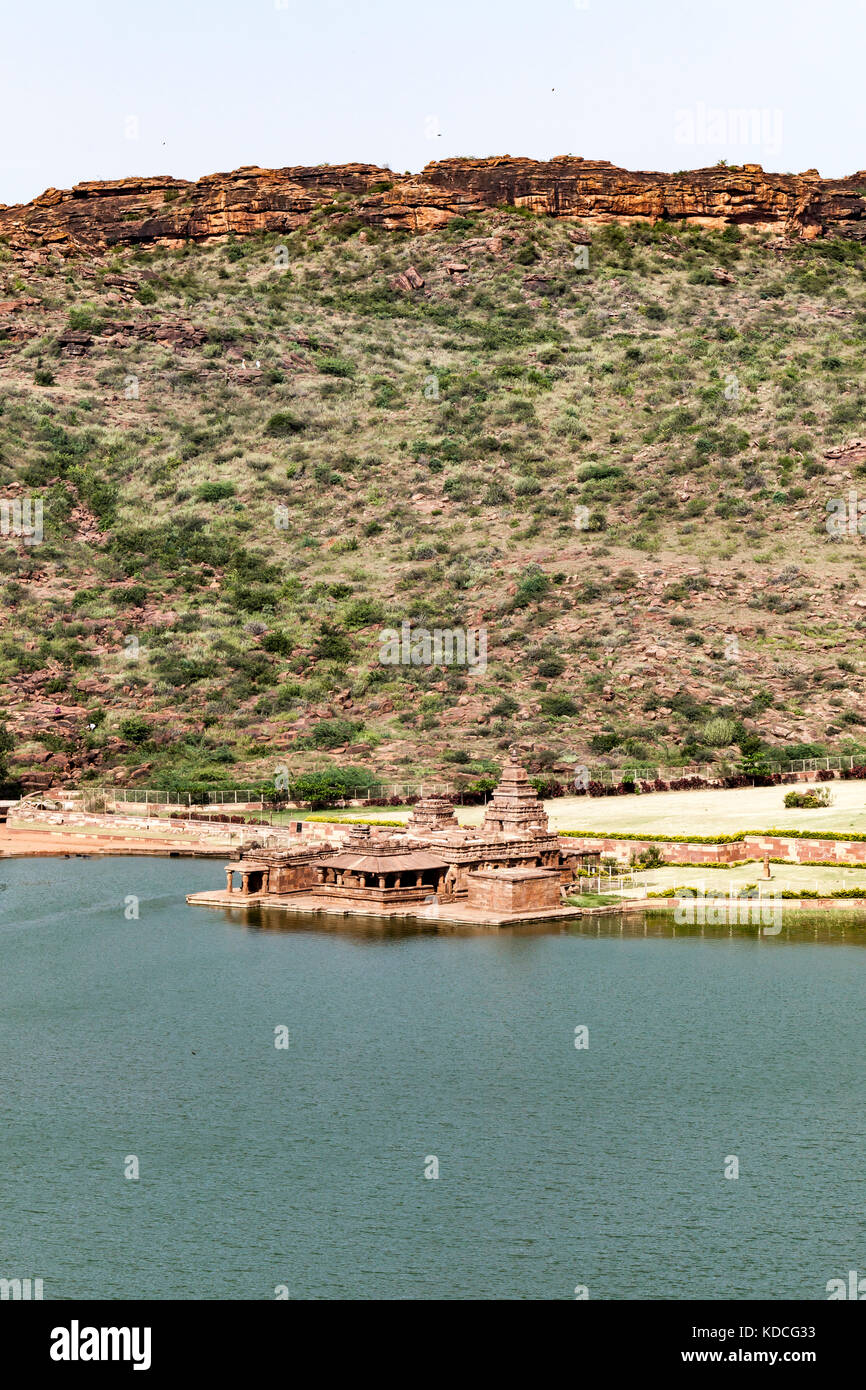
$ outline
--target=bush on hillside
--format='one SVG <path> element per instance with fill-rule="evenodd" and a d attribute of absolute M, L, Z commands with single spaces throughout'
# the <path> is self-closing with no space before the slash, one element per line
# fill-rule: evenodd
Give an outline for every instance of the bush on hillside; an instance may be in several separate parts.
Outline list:
<path fill-rule="evenodd" d="M 285 411 L 277 413 L 270 417 L 265 428 L 265 432 L 272 437 L 288 437 L 303 430 L 305 426 L 305 422 L 291 412 Z"/>

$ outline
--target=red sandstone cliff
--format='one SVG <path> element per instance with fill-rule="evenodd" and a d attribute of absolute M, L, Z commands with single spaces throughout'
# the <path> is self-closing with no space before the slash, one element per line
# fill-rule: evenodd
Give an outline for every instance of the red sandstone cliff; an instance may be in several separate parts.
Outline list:
<path fill-rule="evenodd" d="M 707 225 L 735 222 L 807 238 L 830 234 L 866 240 L 866 170 L 841 180 L 822 180 L 814 169 L 797 175 L 765 173 L 759 165 L 723 166 L 677 173 L 631 172 L 606 163 L 567 156 L 544 162 L 516 158 L 452 159 L 430 164 L 416 177 L 365 164 L 267 169 L 248 167 L 191 182 L 161 177 L 83 183 L 64 191 L 50 189 L 28 204 L 0 208 L 0 235 L 19 255 L 40 254 L 53 249 L 64 254 L 122 244 L 161 241 L 201 240 L 228 234 L 241 236 L 262 231 L 287 232 L 306 222 L 318 207 L 392 229 L 423 232 L 466 212 L 505 204 L 523 206 L 537 214 L 586 220 L 687 219 Z"/>

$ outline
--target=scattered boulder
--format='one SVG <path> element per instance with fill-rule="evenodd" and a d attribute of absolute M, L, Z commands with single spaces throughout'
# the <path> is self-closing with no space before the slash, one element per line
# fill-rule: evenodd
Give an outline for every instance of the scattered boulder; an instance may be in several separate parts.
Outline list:
<path fill-rule="evenodd" d="M 855 466 L 866 461 L 866 439 L 857 438 L 826 450 L 823 456 L 826 460 L 834 461 L 846 467 Z"/>
<path fill-rule="evenodd" d="M 94 341 L 91 334 L 81 330 L 66 329 L 57 337 L 58 344 L 63 351 L 69 355 L 83 356 Z"/>
<path fill-rule="evenodd" d="M 418 273 L 414 266 L 410 265 L 404 272 L 392 277 L 390 283 L 393 288 L 403 293 L 411 293 L 423 288 L 425 284 L 423 277 Z"/>

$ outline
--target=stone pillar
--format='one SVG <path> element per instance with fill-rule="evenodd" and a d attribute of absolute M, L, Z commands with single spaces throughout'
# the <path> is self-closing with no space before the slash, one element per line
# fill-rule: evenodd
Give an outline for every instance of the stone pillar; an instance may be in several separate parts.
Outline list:
<path fill-rule="evenodd" d="M 380 874 L 378 877 L 378 885 L 380 890 L 384 890 L 386 885 L 386 879 L 384 874 Z"/>
<path fill-rule="evenodd" d="M 242 878 L 241 893 L 244 895 L 249 895 L 249 871 L 242 871 Z"/>
<path fill-rule="evenodd" d="M 226 871 L 227 885 L 226 890 L 230 895 L 233 891 L 233 867 L 226 867 L 225 873 Z"/>

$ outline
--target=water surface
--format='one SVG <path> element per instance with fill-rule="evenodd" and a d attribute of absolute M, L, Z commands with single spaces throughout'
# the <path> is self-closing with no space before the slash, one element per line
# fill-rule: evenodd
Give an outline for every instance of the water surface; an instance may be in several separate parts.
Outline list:
<path fill-rule="evenodd" d="M 43 1277 L 46 1297 L 269 1299 L 280 1284 L 295 1298 L 570 1298 L 580 1284 L 595 1298 L 826 1298 L 826 1280 L 866 1268 L 863 1013 L 866 930 L 855 918 L 786 917 L 782 936 L 758 940 L 754 930 L 673 929 L 670 917 L 584 919 L 561 928 L 441 935 L 343 919 L 290 924 L 283 915 L 190 907 L 184 894 L 221 884 L 219 862 L 133 858 L 12 860 L 0 863 L 0 1277 Z M 579 1025 L 589 1027 L 588 1050 L 573 1046 Z M 139 1181 L 123 1176 L 128 1157 L 139 1159 Z M 438 1158 L 439 1180 L 424 1179 L 425 1162 Z M 739 1159 L 739 1179 L 723 1177 L 730 1157 Z M 273 1045 L 279 1027 L 289 1029 L 288 1050 Z"/>

